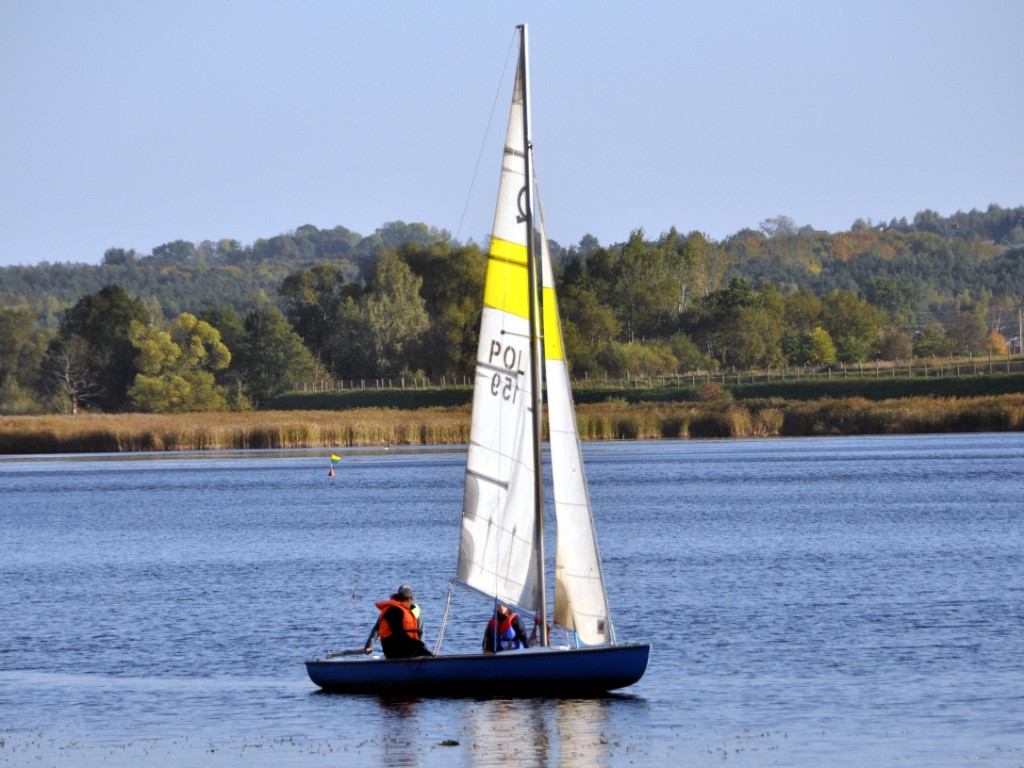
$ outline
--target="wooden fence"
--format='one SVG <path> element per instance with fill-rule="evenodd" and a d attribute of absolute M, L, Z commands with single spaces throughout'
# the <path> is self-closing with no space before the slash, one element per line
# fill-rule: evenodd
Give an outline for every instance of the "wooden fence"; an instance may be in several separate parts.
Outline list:
<path fill-rule="evenodd" d="M 731 385 L 786 381 L 942 377 L 960 377 L 1024 372 L 1024 355 L 916 359 L 905 362 L 879 361 L 861 364 L 832 367 L 790 366 L 774 369 L 699 371 L 653 376 L 628 373 L 624 376 L 588 376 L 573 379 L 573 388 L 579 390 L 591 388 L 609 389 L 660 388 L 695 386 L 707 382 Z M 388 389 L 443 389 L 455 387 L 471 387 L 471 377 L 404 377 L 369 379 L 322 379 L 297 383 L 292 390 L 307 392 Z"/>

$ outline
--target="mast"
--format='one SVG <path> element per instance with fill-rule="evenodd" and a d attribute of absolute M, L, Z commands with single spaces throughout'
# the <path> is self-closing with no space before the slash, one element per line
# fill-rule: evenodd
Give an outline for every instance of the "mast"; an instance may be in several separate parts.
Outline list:
<path fill-rule="evenodd" d="M 527 28 L 524 24 L 518 26 L 521 38 L 519 67 L 523 77 L 523 112 L 525 196 L 524 205 L 527 229 L 527 250 L 529 281 L 529 321 L 530 337 L 533 446 L 534 454 L 534 520 L 540 602 L 538 617 L 540 625 L 540 641 L 543 646 L 549 645 L 547 626 L 544 533 L 542 460 L 541 440 L 542 434 L 541 360 L 539 334 L 538 330 L 540 321 L 539 288 L 535 240 L 534 191 L 529 106 L 529 77 L 527 51 Z"/>

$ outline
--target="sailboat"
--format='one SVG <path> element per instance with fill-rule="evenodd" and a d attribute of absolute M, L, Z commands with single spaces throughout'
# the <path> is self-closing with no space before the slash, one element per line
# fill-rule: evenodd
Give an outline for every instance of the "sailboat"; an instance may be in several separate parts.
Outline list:
<path fill-rule="evenodd" d="M 600 694 L 632 685 L 644 675 L 651 651 L 649 643 L 618 643 L 614 635 L 597 546 L 556 303 L 553 275 L 534 182 L 528 89 L 527 28 L 518 26 L 519 57 L 502 163 L 498 200 L 490 243 L 475 378 L 458 560 L 454 583 L 535 619 L 540 641 L 530 647 L 496 653 L 451 654 L 403 659 L 368 658 L 358 653 L 306 661 L 309 678 L 328 691 L 440 695 L 553 695 L 564 697 Z M 570 640 L 560 645 L 551 644 L 546 594 L 541 436 L 541 371 L 546 379 L 550 458 L 556 525 L 556 545 L 553 623 Z"/>

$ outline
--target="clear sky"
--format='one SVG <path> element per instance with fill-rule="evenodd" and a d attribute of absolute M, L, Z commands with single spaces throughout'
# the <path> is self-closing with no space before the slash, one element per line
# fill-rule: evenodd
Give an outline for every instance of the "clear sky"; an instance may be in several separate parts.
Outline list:
<path fill-rule="evenodd" d="M 516 23 L 530 26 L 534 144 L 549 236 L 567 246 L 592 233 L 603 245 L 623 241 L 638 227 L 653 238 L 674 226 L 683 233 L 699 229 L 717 240 L 779 214 L 826 231 L 846 230 L 858 218 L 886 221 L 930 208 L 946 216 L 962 209 L 1024 205 L 1024 1 L 886 0 L 882 2 L 645 2 L 404 2 L 209 0 L 0 0 L 0 265 L 66 261 L 98 263 L 107 247 L 135 248 L 141 255 L 168 241 L 232 238 L 245 244 L 311 224 L 323 229 L 341 225 L 366 236 L 388 221 L 422 222 L 448 230 L 461 241 L 486 239 L 490 228 L 509 93 L 508 52 Z"/>

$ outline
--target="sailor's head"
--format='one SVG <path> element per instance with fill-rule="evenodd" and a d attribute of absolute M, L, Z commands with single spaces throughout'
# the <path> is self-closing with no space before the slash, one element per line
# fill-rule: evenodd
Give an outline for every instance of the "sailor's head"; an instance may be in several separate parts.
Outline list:
<path fill-rule="evenodd" d="M 413 602 L 415 598 L 411 586 L 404 584 L 396 591 L 396 597 L 399 602 Z"/>
<path fill-rule="evenodd" d="M 509 608 L 503 604 L 499 604 L 497 608 L 498 615 L 505 616 L 509 613 Z"/>

